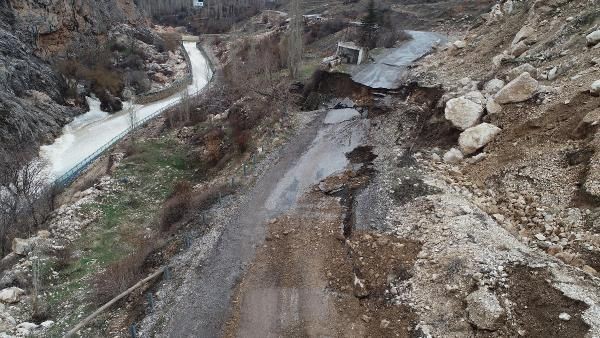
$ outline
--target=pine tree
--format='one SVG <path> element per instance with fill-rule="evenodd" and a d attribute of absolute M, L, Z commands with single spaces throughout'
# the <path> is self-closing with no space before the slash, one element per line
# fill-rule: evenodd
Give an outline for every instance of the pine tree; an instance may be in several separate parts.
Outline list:
<path fill-rule="evenodd" d="M 378 26 L 378 17 L 377 12 L 375 6 L 374 0 L 370 0 L 368 5 L 367 12 L 366 16 L 361 20 L 361 44 L 366 47 L 371 48 L 375 48 L 375 43 Z"/>

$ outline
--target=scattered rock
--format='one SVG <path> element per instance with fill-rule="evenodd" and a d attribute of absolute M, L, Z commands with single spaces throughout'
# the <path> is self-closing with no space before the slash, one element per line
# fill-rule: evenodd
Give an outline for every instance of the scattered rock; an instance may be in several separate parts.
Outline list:
<path fill-rule="evenodd" d="M 577 126 L 573 133 L 575 137 L 583 138 L 589 135 L 593 135 L 593 134 L 600 124 L 600 108 L 599 108 L 592 111 L 585 115 L 581 122 Z"/>
<path fill-rule="evenodd" d="M 501 66 L 502 62 L 505 60 L 507 60 L 513 58 L 513 57 L 505 53 L 504 53 L 497 55 L 492 58 L 492 63 L 496 68 Z"/>
<path fill-rule="evenodd" d="M 483 152 L 472 157 L 467 159 L 467 163 L 472 164 L 478 163 L 479 162 L 487 158 L 487 153 Z"/>
<path fill-rule="evenodd" d="M 523 72 L 521 75 L 509 83 L 499 91 L 496 95 L 494 99 L 497 103 L 502 104 L 521 102 L 525 101 L 533 97 L 539 86 L 538 81 L 533 78 L 528 72 Z"/>
<path fill-rule="evenodd" d="M 390 323 L 390 321 L 385 319 L 382 319 L 380 323 L 380 328 L 384 328 L 384 329 L 389 327 Z"/>
<path fill-rule="evenodd" d="M 464 157 L 461 151 L 455 148 L 452 148 L 444 154 L 443 157 L 444 162 L 452 164 L 454 164 L 458 163 L 463 160 Z"/>
<path fill-rule="evenodd" d="M 459 139 L 459 145 L 463 153 L 467 155 L 473 153 L 479 149 L 483 147 L 494 139 L 496 135 L 500 133 L 501 129 L 491 124 L 486 123 L 482 123 L 477 126 L 469 128 L 460 134 Z"/>
<path fill-rule="evenodd" d="M 495 295 L 489 290 L 482 288 L 472 293 L 466 298 L 467 304 L 467 309 L 469 321 L 479 328 L 487 330 L 494 330 L 498 329 L 504 317 L 505 312 Z"/>
<path fill-rule="evenodd" d="M 511 81 L 522 75 L 523 72 L 528 72 L 531 76 L 536 77 L 538 72 L 536 68 L 530 64 L 526 63 L 524 64 L 514 68 L 507 73 L 506 77 L 508 81 Z"/>
<path fill-rule="evenodd" d="M 27 330 L 30 331 L 37 329 L 39 327 L 37 324 L 29 322 L 24 322 L 17 325 L 17 328 L 22 328 Z"/>
<path fill-rule="evenodd" d="M 529 46 L 527 45 L 522 41 L 520 42 L 511 48 L 511 55 L 517 57 L 521 56 L 524 53 L 529 49 Z"/>
<path fill-rule="evenodd" d="M 559 319 L 564 321 L 568 321 L 572 318 L 571 317 L 568 313 L 564 313 L 564 312 L 559 314 Z"/>
<path fill-rule="evenodd" d="M 488 94 L 495 94 L 506 85 L 504 81 L 500 79 L 494 78 L 486 83 L 484 87 L 484 92 Z"/>
<path fill-rule="evenodd" d="M 550 81 L 554 81 L 558 76 L 558 67 L 556 66 L 549 71 L 548 76 L 548 80 Z"/>
<path fill-rule="evenodd" d="M 502 110 L 502 106 L 497 103 L 494 99 L 493 97 L 489 97 L 486 103 L 486 109 L 489 115 L 490 114 L 496 114 L 501 112 Z"/>
<path fill-rule="evenodd" d="M 464 95 L 464 99 L 465 98 L 479 105 L 484 105 L 484 104 L 486 101 L 485 96 L 479 91 L 471 91 Z"/>
<path fill-rule="evenodd" d="M 535 29 L 528 25 L 524 25 L 515 36 L 511 44 L 513 47 L 522 42 L 530 37 L 534 34 L 535 34 Z"/>
<path fill-rule="evenodd" d="M 0 332 L 7 332 L 15 329 L 16 324 L 16 320 L 9 314 L 5 312 L 1 312 L 3 313 L 0 313 Z M 0 338 L 2 337 L 1 335 Z"/>
<path fill-rule="evenodd" d="M 50 236 L 50 232 L 47 230 L 39 230 L 37 234 L 38 237 L 44 239 L 48 239 Z"/>
<path fill-rule="evenodd" d="M 545 235 L 540 233 L 539 233 L 534 236 L 537 240 L 541 241 L 545 241 L 547 239 Z"/>
<path fill-rule="evenodd" d="M 477 123 L 483 112 L 483 107 L 480 105 L 464 97 L 460 97 L 458 98 L 452 99 L 447 102 L 445 110 L 445 118 L 452 122 L 454 126 L 462 130 L 466 129 L 473 126 Z"/>
<path fill-rule="evenodd" d="M 586 38 L 587 42 L 589 46 L 593 46 L 600 42 L 600 30 L 597 30 L 587 35 Z"/>
<path fill-rule="evenodd" d="M 14 238 L 12 244 L 12 251 L 18 255 L 22 256 L 26 256 L 33 248 L 33 241 L 32 241 L 28 239 Z"/>
<path fill-rule="evenodd" d="M 45 328 L 49 328 L 53 326 L 55 322 L 51 320 L 47 320 L 47 321 L 42 322 L 40 325 Z"/>
<path fill-rule="evenodd" d="M 513 1 L 511 0 L 507 0 L 503 5 L 503 11 L 507 14 L 512 14 L 514 6 Z"/>
<path fill-rule="evenodd" d="M 20 301 L 21 297 L 21 296 L 25 294 L 25 291 L 17 287 L 9 287 L 11 288 L 6 288 L 0 291 L 0 301 L 6 303 L 16 303 Z"/>
<path fill-rule="evenodd" d="M 455 47 L 458 49 L 462 49 L 466 47 L 466 42 L 461 40 L 458 40 L 454 42 L 453 45 Z"/>
<path fill-rule="evenodd" d="M 370 293 L 368 289 L 366 287 L 363 280 L 359 279 L 355 274 L 354 279 L 353 288 L 354 294 L 356 297 L 360 299 L 368 297 Z"/>
<path fill-rule="evenodd" d="M 596 270 L 592 267 L 588 265 L 584 265 L 582 268 L 582 270 L 594 276 L 597 276 L 598 274 L 597 270 Z"/>
<path fill-rule="evenodd" d="M 590 92 L 595 95 L 600 95 L 600 80 L 596 80 L 598 81 L 593 82 L 590 88 Z"/>

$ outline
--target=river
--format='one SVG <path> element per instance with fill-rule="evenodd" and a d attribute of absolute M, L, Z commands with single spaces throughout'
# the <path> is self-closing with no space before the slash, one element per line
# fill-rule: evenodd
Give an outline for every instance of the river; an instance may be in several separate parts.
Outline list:
<path fill-rule="evenodd" d="M 48 177 L 53 180 L 66 172 L 115 137 L 129 128 L 130 124 L 128 112 L 131 102 L 123 102 L 124 109 L 114 114 L 110 114 L 100 110 L 100 103 L 97 99 L 88 97 L 89 111 L 77 117 L 70 123 L 63 128 L 62 134 L 52 144 L 40 147 L 40 156 L 48 165 Z M 197 47 L 195 42 L 183 42 L 184 47 L 190 57 L 193 79 L 192 83 L 186 89 L 188 93 L 192 94 L 206 86 L 212 75 L 208 62 Z M 134 106 L 138 120 L 142 120 L 168 105 L 180 100 L 182 91 L 165 99 L 147 104 Z"/>

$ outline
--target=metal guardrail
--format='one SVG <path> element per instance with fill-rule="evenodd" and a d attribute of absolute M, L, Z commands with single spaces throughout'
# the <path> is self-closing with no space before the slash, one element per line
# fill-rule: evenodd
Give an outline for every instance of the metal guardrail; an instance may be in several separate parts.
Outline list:
<path fill-rule="evenodd" d="M 113 146 L 131 132 L 147 124 L 151 120 L 160 115 L 166 111 L 175 107 L 181 103 L 181 99 L 166 106 L 137 122 L 135 126 L 131 126 L 124 131 L 114 137 L 102 146 L 59 177 L 53 182 L 53 187 L 63 188 L 67 187 L 76 179 L 97 159 L 104 154 L 104 152 Z M 210 84 L 213 78 L 211 75 L 211 78 L 206 86 L 190 95 L 191 96 L 196 96 L 203 92 Z M 197 48 L 204 52 L 201 47 L 197 43 Z M 212 70 L 212 64 L 207 57 L 207 61 L 210 65 Z M 203 53 L 205 57 L 207 56 Z"/>

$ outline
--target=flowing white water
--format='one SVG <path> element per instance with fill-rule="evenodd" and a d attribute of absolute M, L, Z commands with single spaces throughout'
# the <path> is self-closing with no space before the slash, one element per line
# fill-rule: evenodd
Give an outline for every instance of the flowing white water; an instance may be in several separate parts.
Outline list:
<path fill-rule="evenodd" d="M 40 158 L 48 163 L 48 176 L 51 181 L 63 174 L 115 137 L 129 128 L 130 124 L 128 109 L 131 105 L 130 101 L 123 104 L 124 109 L 112 115 L 100 110 L 100 102 L 94 98 L 87 98 L 90 108 L 87 113 L 77 117 L 70 123 L 64 127 L 62 135 L 49 145 L 40 147 Z M 188 93 L 192 94 L 205 87 L 212 75 L 208 62 L 196 47 L 195 42 L 184 42 L 184 47 L 190 58 L 192 68 L 193 82 L 186 89 Z M 137 119 L 141 120 L 153 114 L 159 110 L 181 99 L 181 91 L 165 99 L 147 104 L 141 105 L 134 105 Z"/>

